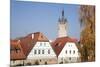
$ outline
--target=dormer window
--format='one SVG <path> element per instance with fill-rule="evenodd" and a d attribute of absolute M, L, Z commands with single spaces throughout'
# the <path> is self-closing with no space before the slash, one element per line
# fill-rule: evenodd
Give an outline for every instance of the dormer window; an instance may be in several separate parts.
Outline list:
<path fill-rule="evenodd" d="M 21 50 L 17 44 L 16 48 L 15 46 L 14 49 L 16 52 L 17 53 L 19 53 Z"/>
<path fill-rule="evenodd" d="M 16 53 L 18 53 L 22 50 L 20 48 L 15 48 Z"/>
<path fill-rule="evenodd" d="M 58 43 L 56 43 L 55 47 L 59 46 L 58 45 Z"/>
<path fill-rule="evenodd" d="M 61 42 L 58 43 L 57 42 L 55 46 L 58 47 L 61 45 Z"/>
<path fill-rule="evenodd" d="M 42 38 L 43 38 L 42 34 L 41 37 Z"/>

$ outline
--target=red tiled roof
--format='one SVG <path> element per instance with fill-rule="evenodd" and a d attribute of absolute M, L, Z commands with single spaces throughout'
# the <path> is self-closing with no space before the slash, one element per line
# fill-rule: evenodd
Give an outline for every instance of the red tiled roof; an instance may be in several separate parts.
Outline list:
<path fill-rule="evenodd" d="M 34 33 L 32 33 L 28 35 L 27 36 L 20 39 L 19 38 L 20 42 L 20 46 L 23 48 L 21 49 L 26 57 L 27 57 L 30 52 L 38 40 L 39 41 L 49 41 L 42 33 L 38 32 Z M 34 38 L 32 40 L 32 34 L 34 34 Z M 10 43 L 15 44 L 13 42 Z M 15 41 L 15 40 L 14 39 L 14 41 Z M 11 44 L 11 46 L 12 46 L 12 45 Z M 15 55 L 14 54 L 14 56 L 15 56 Z"/>
<path fill-rule="evenodd" d="M 11 41 L 11 46 L 10 51 L 11 49 L 10 59 L 12 60 L 16 60 L 17 58 L 17 60 L 21 59 L 25 59 L 25 56 L 22 50 L 22 48 L 20 44 L 20 41 L 18 40 L 11 40 L 10 43 Z M 17 52 L 17 50 L 20 50 L 20 52 Z"/>
<path fill-rule="evenodd" d="M 64 47 L 67 42 L 77 42 L 77 39 L 73 39 L 68 37 L 60 37 L 62 38 L 57 38 L 53 43 L 52 41 L 52 46 L 57 56 L 58 56 Z"/>
<path fill-rule="evenodd" d="M 40 32 L 36 32 L 36 33 L 29 34 L 29 35 L 22 39 L 21 40 L 21 45 L 23 49 L 24 54 L 27 56 L 30 52 L 38 40 L 39 41 L 48 41 L 48 39 L 41 33 Z M 32 40 L 32 34 L 34 34 L 34 38 Z"/>

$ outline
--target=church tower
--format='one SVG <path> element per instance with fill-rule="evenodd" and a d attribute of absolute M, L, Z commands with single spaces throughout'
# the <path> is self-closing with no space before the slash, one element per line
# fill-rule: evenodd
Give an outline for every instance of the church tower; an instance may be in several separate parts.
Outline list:
<path fill-rule="evenodd" d="M 64 10 L 62 10 L 62 16 L 63 17 L 59 18 L 58 23 L 59 21 L 58 26 L 58 37 L 66 37 L 67 35 L 67 19 L 65 19 L 64 14 Z"/>

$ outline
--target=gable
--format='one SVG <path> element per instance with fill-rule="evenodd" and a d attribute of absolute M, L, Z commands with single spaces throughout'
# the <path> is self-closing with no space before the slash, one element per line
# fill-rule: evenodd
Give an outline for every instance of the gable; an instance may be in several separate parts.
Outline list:
<path fill-rule="evenodd" d="M 10 52 L 10 56 L 11 58 L 9 59 L 14 60 L 19 60 L 27 58 L 26 57 L 23 52 L 22 48 L 20 44 L 20 40 L 11 40 L 10 44 L 11 44 Z"/>
<path fill-rule="evenodd" d="M 78 53 L 78 49 L 75 43 L 73 42 L 67 42 L 64 47 L 60 53 L 58 57 L 79 57 Z"/>
<path fill-rule="evenodd" d="M 61 38 L 57 38 L 53 43 L 52 41 L 52 46 L 57 56 L 58 56 L 64 47 L 67 42 L 72 42 L 76 43 L 76 39 L 73 39 L 69 37 L 59 37 Z"/>
<path fill-rule="evenodd" d="M 33 47 L 28 56 L 27 59 L 31 59 L 31 58 L 35 59 L 44 58 L 49 58 L 56 57 L 56 55 L 54 51 L 51 46 L 51 44 L 47 41 L 48 42 L 44 41 L 41 41 L 43 42 L 39 41 L 37 42 L 36 43 L 34 47 Z M 36 50 L 36 54 L 35 52 Z M 43 52 L 44 52 L 44 53 L 43 54 Z"/>

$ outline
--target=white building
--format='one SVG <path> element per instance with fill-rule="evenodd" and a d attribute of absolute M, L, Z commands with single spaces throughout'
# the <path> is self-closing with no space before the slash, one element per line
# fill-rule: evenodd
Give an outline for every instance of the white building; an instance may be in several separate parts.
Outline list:
<path fill-rule="evenodd" d="M 38 32 L 30 34 L 28 36 L 21 38 L 20 39 L 20 43 L 18 43 L 18 39 L 16 42 L 11 42 L 11 46 L 13 46 L 11 49 L 11 65 L 27 65 L 42 64 L 53 64 L 57 63 L 57 58 L 55 53 L 52 47 L 50 42 L 49 41 L 42 33 Z M 16 48 L 19 48 L 17 51 L 19 52 L 16 52 Z M 17 47 L 16 46 L 17 44 Z"/>
<path fill-rule="evenodd" d="M 58 58 L 58 63 L 67 63 L 80 62 L 80 57 L 78 49 L 76 45 L 77 40 L 67 37 L 60 37 L 62 38 L 57 38 L 52 44 L 53 47 L 55 52 L 56 52 L 56 54 Z"/>
<path fill-rule="evenodd" d="M 63 63 L 80 62 L 80 58 L 79 51 L 76 45 L 77 41 L 78 40 L 68 37 L 67 33 L 68 33 L 67 31 L 68 27 L 68 23 L 66 19 L 64 17 L 64 9 L 62 12 L 62 16 L 59 20 L 58 27 L 58 38 L 55 38 L 57 39 L 53 41 L 49 40 L 41 33 L 40 32 L 32 33 L 24 37 L 20 38 L 17 40 L 11 40 L 11 65 L 27 65 L 42 64 L 50 64 Z"/>
<path fill-rule="evenodd" d="M 33 42 L 34 46 L 30 52 L 27 57 L 27 60 L 35 60 L 39 62 L 41 64 L 52 64 L 57 63 L 57 58 L 55 53 L 49 41 L 42 33 L 39 32 L 35 33 L 34 32 L 34 37 L 36 38 L 33 38 L 37 40 Z M 37 35 L 38 35 L 38 36 L 37 37 Z M 35 43 L 35 44 L 34 45 L 34 43 Z"/>
<path fill-rule="evenodd" d="M 68 23 L 64 16 L 64 9 L 62 12 L 62 16 L 59 20 L 58 27 L 58 38 L 56 38 L 56 39 L 52 44 L 53 48 L 56 53 L 58 59 L 58 63 L 66 63 L 75 62 L 79 62 L 79 53 L 78 49 L 76 45 L 77 40 L 69 37 L 68 36 L 67 32 L 68 34 Z"/>

